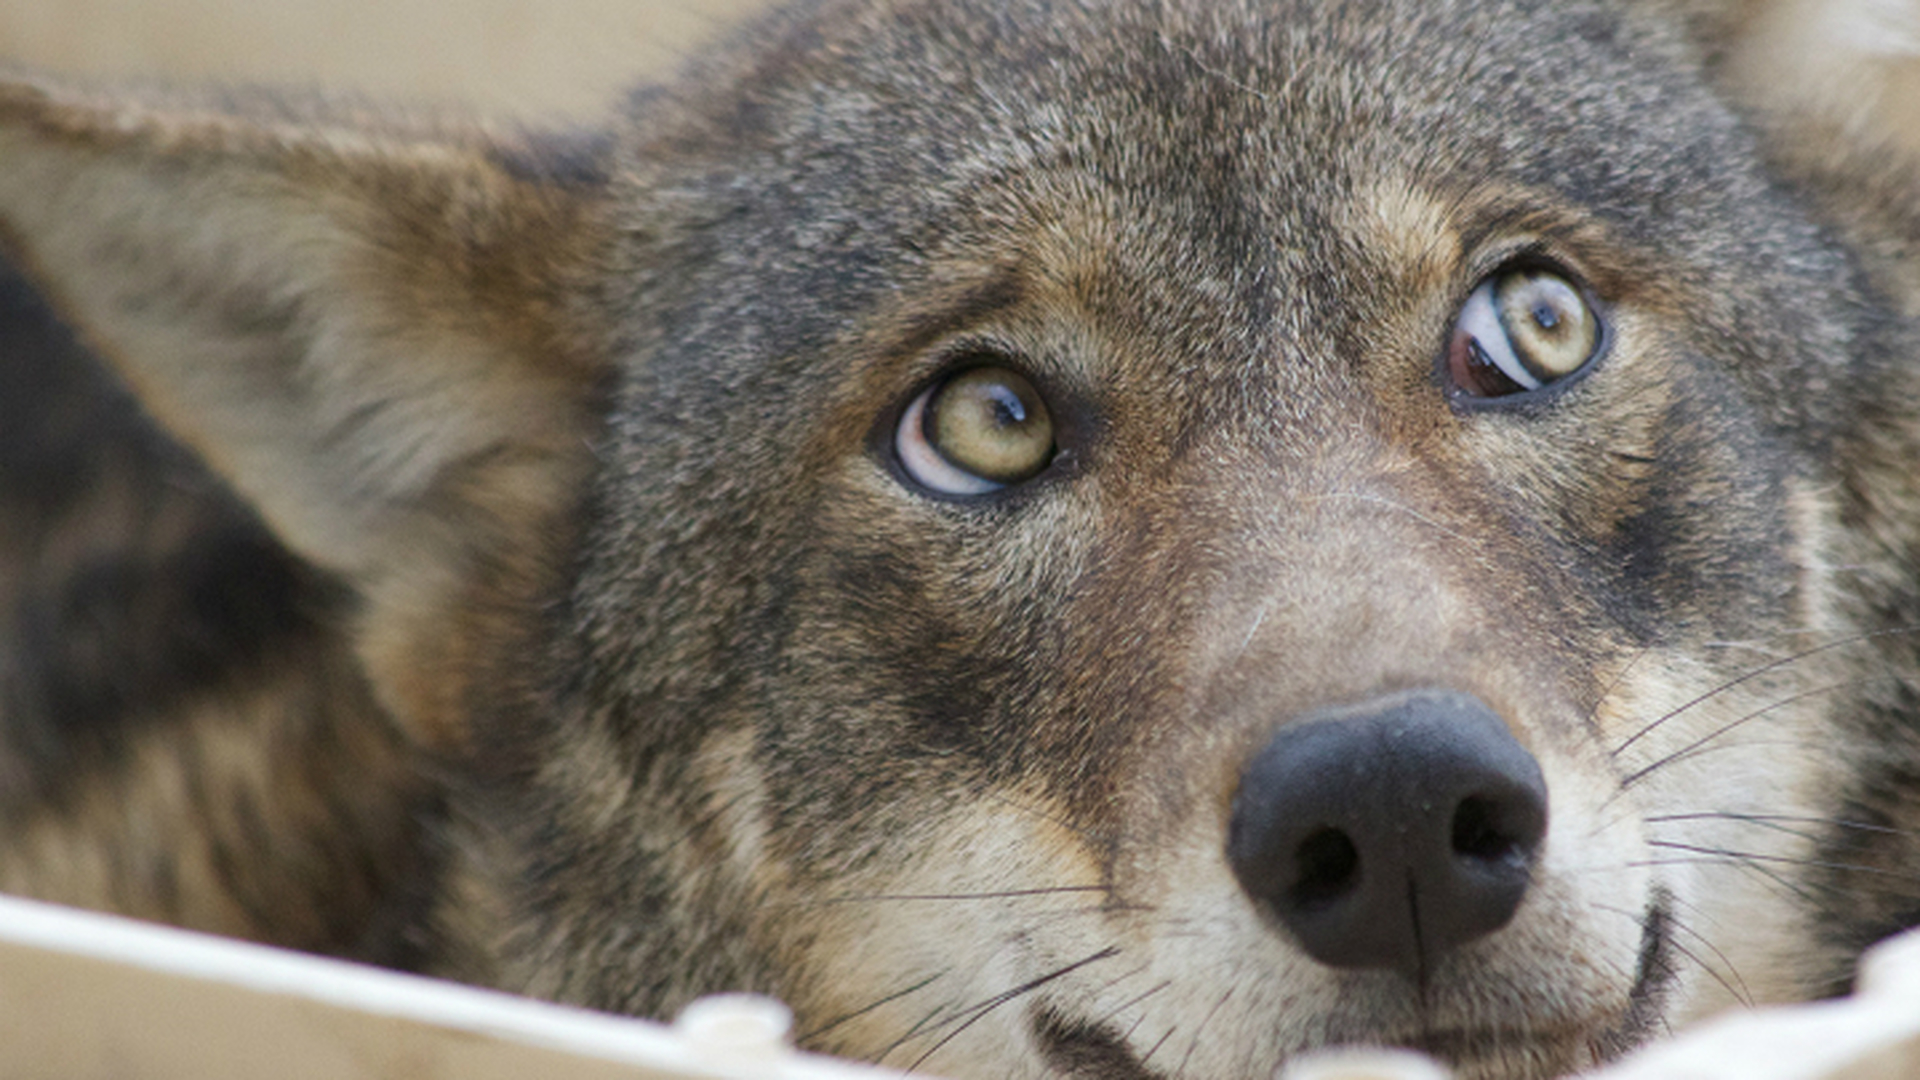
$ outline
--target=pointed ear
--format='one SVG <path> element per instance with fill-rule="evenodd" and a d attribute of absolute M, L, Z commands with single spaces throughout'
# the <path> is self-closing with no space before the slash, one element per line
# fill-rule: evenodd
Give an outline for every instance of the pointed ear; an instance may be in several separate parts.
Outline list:
<path fill-rule="evenodd" d="M 1686 0 L 1706 10 L 1711 52 L 1720 58 L 1727 85 L 1740 99 L 1798 130 L 1810 122 L 1826 130 L 1822 136 L 1847 149 L 1894 155 L 1920 162 L 1920 0 Z"/>
<path fill-rule="evenodd" d="M 602 183 L 581 159 L 543 172 L 538 153 L 471 132 L 380 126 L 351 115 L 100 99 L 16 79 L 0 84 L 0 233 L 89 341 L 120 368 L 151 411 L 231 482 L 293 551 L 340 577 L 363 595 L 359 649 L 388 704 L 430 744 L 459 743 L 467 657 L 480 647 L 460 627 L 477 622 L 473 606 L 531 601 L 545 528 L 570 502 L 584 472 L 603 371 L 575 286 L 594 255 Z"/>

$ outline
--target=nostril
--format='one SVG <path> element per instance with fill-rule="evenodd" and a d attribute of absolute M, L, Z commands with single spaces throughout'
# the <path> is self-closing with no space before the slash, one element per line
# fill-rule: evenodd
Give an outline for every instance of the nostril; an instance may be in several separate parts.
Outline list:
<path fill-rule="evenodd" d="M 1457 808 L 1452 822 L 1451 837 L 1453 851 L 1459 855 L 1487 862 L 1506 861 L 1526 857 L 1525 845 L 1500 824 L 1501 811 L 1493 799 L 1475 795 L 1463 799 Z"/>
<path fill-rule="evenodd" d="M 1462 798 L 1456 808 L 1451 824 L 1451 848 L 1455 855 L 1485 868 L 1490 872 L 1527 874 L 1545 834 L 1545 806 L 1534 792 L 1522 789 L 1493 794 L 1477 793 Z"/>
<path fill-rule="evenodd" d="M 1351 838 L 1339 829 L 1323 828 L 1310 834 L 1299 844 L 1294 853 L 1296 872 L 1290 898 L 1299 909 L 1322 908 L 1337 902 L 1357 887 L 1360 867 L 1359 853 Z"/>

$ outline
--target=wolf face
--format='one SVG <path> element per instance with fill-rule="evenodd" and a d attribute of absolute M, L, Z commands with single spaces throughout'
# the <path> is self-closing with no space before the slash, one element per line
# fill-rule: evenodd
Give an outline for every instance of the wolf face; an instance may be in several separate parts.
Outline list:
<path fill-rule="evenodd" d="M 673 89 L 637 97 L 616 136 L 578 143 L 343 121 L 338 113 L 105 102 L 22 84 L 0 99 L 0 209 L 25 258 L 164 422 L 226 478 L 292 552 L 352 598 L 334 622 L 380 702 L 443 789 L 448 810 L 418 807 L 410 941 L 430 970 L 605 1009 L 659 1015 L 713 990 L 762 990 L 793 1004 L 806 1046 L 952 1076 L 1244 1077 L 1330 1042 L 1417 1046 L 1478 1077 L 1545 1076 L 1597 1062 L 1708 1008 L 1839 990 L 1860 946 L 1920 918 L 1915 859 L 1913 364 L 1920 181 L 1897 154 L 1857 151 L 1820 124 L 1736 115 L 1705 64 L 1704 18 L 1639 4 L 1383 3 L 834 6 L 783 16 Z M 26 890 L 38 864 L 0 847 Z"/>

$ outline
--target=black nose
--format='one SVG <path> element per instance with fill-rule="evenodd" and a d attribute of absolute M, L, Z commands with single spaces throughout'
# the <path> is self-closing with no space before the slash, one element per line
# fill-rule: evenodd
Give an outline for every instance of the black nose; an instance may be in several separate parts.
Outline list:
<path fill-rule="evenodd" d="M 1510 921 L 1524 896 L 1547 823 L 1547 790 L 1538 764 L 1487 705 L 1468 694 L 1435 690 L 1402 694 L 1308 716 L 1283 727 L 1245 768 L 1232 808 L 1227 844 L 1229 862 L 1247 894 L 1273 914 L 1315 960 L 1340 968 L 1394 968 L 1420 980 L 1438 955 L 1496 931 Z"/>

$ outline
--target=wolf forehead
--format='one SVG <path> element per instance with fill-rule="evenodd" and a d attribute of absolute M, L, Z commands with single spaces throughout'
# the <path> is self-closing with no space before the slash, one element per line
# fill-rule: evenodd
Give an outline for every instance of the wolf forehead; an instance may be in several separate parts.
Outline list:
<path fill-rule="evenodd" d="M 598 298 L 634 356 L 616 393 L 583 575 L 575 591 L 609 671 L 722 670 L 727 650 L 688 657 L 695 623 L 785 625 L 740 613 L 784 604 L 766 592 L 865 594 L 859 580 L 818 585 L 783 574 L 810 542 L 796 535 L 821 500 L 846 494 L 835 473 L 914 387 L 940 369 L 943 343 L 1014 326 L 1040 327 L 1028 341 L 1094 340 L 1051 371 L 1093 407 L 1085 435 L 1124 410 L 1154 410 L 1163 447 L 1208 430 L 1240 429 L 1281 454 L 1316 455 L 1315 434 L 1363 415 L 1332 410 L 1382 353 L 1434 416 L 1448 410 L 1431 371 L 1453 311 L 1518 240 L 1576 252 L 1608 302 L 1657 314 L 1674 375 L 1693 363 L 1748 385 L 1747 401 L 1786 442 L 1810 451 L 1847 407 L 1838 341 L 1851 269 L 1756 168 L 1751 136 L 1713 93 L 1692 46 L 1630 5 L 1518 3 L 1150 4 L 1087 5 L 833 4 L 786 20 L 670 91 L 641 99 L 636 131 L 613 157 L 614 205 L 624 217 Z M 961 564 L 1029 529 L 1033 537 L 1000 573 L 1073 575 L 1073 553 L 1040 523 L 961 514 L 933 544 Z M 880 575 L 918 557 L 911 543 L 860 572 Z M 655 700 L 651 675 L 623 675 L 642 705 Z"/>
<path fill-rule="evenodd" d="M 767 34 L 693 72 L 683 88 L 642 97 L 637 134 L 617 156 L 614 203 L 630 208 L 620 269 L 604 299 L 645 326 L 650 374 L 632 412 L 685 408 L 681 395 L 711 381 L 730 394 L 766 374 L 768 356 L 826 355 L 864 317 L 876 321 L 903 287 L 957 292 L 956 276 L 1000 274 L 1002 289 L 1046 275 L 1078 288 L 1090 309 L 1124 310 L 1219 347 L 1218 299 L 1231 298 L 1239 348 L 1217 362 L 1276 361 L 1305 342 L 1352 351 L 1367 339 L 1368 307 L 1415 271 L 1403 256 L 1442 249 L 1438 272 L 1456 272 L 1490 236 L 1599 235 L 1624 283 L 1656 305 L 1683 306 L 1701 337 L 1737 334 L 1762 343 L 1836 336 L 1826 302 L 1848 271 L 1755 167 L 1750 135 L 1709 88 L 1692 45 L 1630 5 L 1524 3 L 1120 4 L 1097 5 L 839 4 L 788 16 Z M 1737 370 L 1780 409 L 1818 402 L 1834 376 L 1796 356 L 1768 354 Z M 1807 429 L 1810 417 L 1781 415 L 1782 426 Z M 665 395 L 655 376 L 682 384 Z"/>

